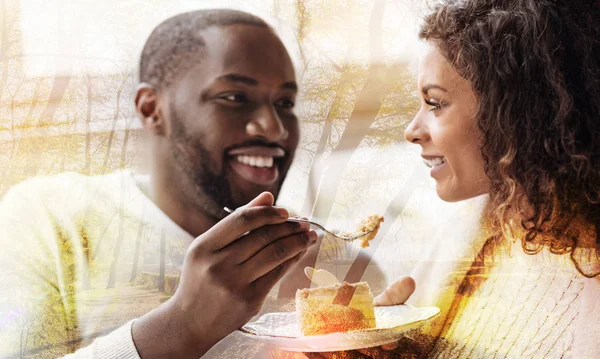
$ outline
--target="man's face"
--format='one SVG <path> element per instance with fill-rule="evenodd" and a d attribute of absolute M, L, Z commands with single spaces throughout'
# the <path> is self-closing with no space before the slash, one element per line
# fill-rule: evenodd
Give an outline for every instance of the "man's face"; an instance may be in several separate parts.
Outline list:
<path fill-rule="evenodd" d="M 171 125 L 169 136 L 169 149 L 173 163 L 167 167 L 174 172 L 172 187 L 180 191 L 187 203 L 216 217 L 221 216 L 223 206 L 235 208 L 245 204 L 263 191 L 271 191 L 276 197 L 292 161 L 299 139 L 298 121 L 293 111 L 297 91 L 293 66 L 286 50 L 281 42 L 269 29 L 245 25 L 235 25 L 222 28 L 209 28 L 203 32 L 206 43 L 206 52 L 201 61 L 166 90 L 167 100 L 165 117 Z"/>

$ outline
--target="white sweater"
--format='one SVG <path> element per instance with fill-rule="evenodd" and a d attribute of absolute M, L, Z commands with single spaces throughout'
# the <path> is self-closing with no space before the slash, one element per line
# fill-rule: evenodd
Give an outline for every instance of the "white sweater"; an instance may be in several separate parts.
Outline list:
<path fill-rule="evenodd" d="M 193 238 L 168 218 L 143 192 L 144 183 L 126 171 L 104 176 L 88 177 L 72 173 L 28 180 L 9 191 L 0 203 L 0 353 L 0 357 L 59 357 L 80 350 L 68 357 L 119 358 L 139 359 L 131 335 L 132 320 L 148 312 L 166 300 L 174 292 L 185 250 Z M 600 306 L 596 304 L 600 291 L 597 279 L 586 279 L 579 275 L 564 257 L 547 254 L 533 256 L 525 255 L 516 245 L 512 257 L 504 258 L 490 270 L 487 280 L 469 297 L 454 305 L 461 310 L 444 328 L 441 339 L 437 340 L 431 356 L 443 358 L 562 358 L 600 358 L 600 342 L 599 338 Z M 417 282 L 417 291 L 410 301 L 417 305 L 439 305 L 444 312 L 439 317 L 442 326 L 447 313 L 454 313 L 450 307 L 466 265 L 452 260 L 463 257 L 479 244 L 466 240 L 470 235 L 458 228 L 456 241 L 449 241 L 443 234 L 433 253 L 413 273 Z M 244 357 L 265 357 L 265 348 L 232 334 L 205 356 L 211 358 Z M 471 213 L 459 213 L 461 218 L 471 217 Z M 439 328 L 433 321 L 430 329 Z"/>
<path fill-rule="evenodd" d="M 428 293 L 416 296 L 413 305 L 435 305 L 442 308 L 442 314 L 428 325 L 424 331 L 414 336 L 416 352 L 431 358 L 600 358 L 600 306 L 598 302 L 600 287 L 598 278 L 586 278 L 576 270 L 568 255 L 555 255 L 545 249 L 534 255 L 525 254 L 518 241 L 509 249 L 497 250 L 493 263 L 488 257 L 484 270 L 473 270 L 469 276 L 465 276 L 472 264 L 466 253 L 475 248 L 481 248 L 481 243 L 440 243 L 425 266 L 419 266 L 413 274 L 421 291 Z M 456 258 L 465 258 L 464 261 L 445 261 L 449 251 Z M 449 249 L 452 245 L 460 248 Z"/>
<path fill-rule="evenodd" d="M 535 255 L 525 254 L 517 243 L 511 250 L 512 257 L 505 256 L 496 259 L 498 264 L 488 266 L 490 272 L 476 276 L 485 280 L 479 285 L 472 281 L 473 293 L 458 297 L 451 315 L 457 314 L 447 325 L 431 357 L 436 358 L 566 358 L 571 357 L 571 350 L 574 338 L 575 323 L 579 316 L 581 295 L 584 283 L 582 275 L 578 273 L 566 255 L 560 256 L 551 254 L 546 250 Z"/>
<path fill-rule="evenodd" d="M 0 286 L 0 357 L 25 357 L 37 355 L 56 357 L 70 353 L 91 343 L 97 336 L 108 335 L 74 355 L 77 357 L 112 358 L 139 358 L 131 337 L 131 320 L 144 314 L 156 307 L 173 293 L 185 250 L 193 238 L 174 223 L 141 191 L 132 175 L 127 172 L 118 172 L 110 175 L 91 177 L 70 173 L 27 180 L 10 190 L 0 202 Z"/>

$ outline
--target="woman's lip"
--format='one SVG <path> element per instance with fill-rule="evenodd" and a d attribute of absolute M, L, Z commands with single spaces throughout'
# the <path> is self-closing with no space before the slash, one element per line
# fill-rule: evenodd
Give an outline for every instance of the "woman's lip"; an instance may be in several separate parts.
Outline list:
<path fill-rule="evenodd" d="M 276 182 L 279 178 L 279 170 L 276 164 L 271 167 L 267 168 L 263 167 L 263 168 L 256 167 L 244 164 L 238 161 L 234 158 L 230 158 L 230 164 L 234 172 L 247 181 L 255 184 L 262 185 L 270 185 Z"/>
<path fill-rule="evenodd" d="M 445 162 L 440 165 L 435 166 L 431 168 L 430 172 L 430 176 L 434 178 L 436 178 L 436 175 L 446 167 L 447 167 L 447 162 Z"/>
<path fill-rule="evenodd" d="M 426 160 L 432 160 L 436 158 L 442 158 L 445 156 L 439 155 L 421 155 L 422 158 Z"/>

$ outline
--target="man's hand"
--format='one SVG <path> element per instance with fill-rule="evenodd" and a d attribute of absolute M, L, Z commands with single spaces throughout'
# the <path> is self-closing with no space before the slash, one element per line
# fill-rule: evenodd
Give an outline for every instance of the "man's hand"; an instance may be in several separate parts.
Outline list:
<path fill-rule="evenodd" d="M 179 286 L 174 296 L 158 308 L 136 321 L 133 327 L 133 338 L 142 359 L 163 357 L 198 358 L 224 337 L 242 326 L 258 313 L 267 295 L 273 286 L 290 267 L 299 260 L 308 247 L 317 241 L 317 234 L 305 224 L 286 222 L 289 215 L 285 209 L 273 207 L 273 196 L 269 193 L 263 193 L 246 206 L 235 211 L 196 239 L 189 247 L 184 262 Z"/>

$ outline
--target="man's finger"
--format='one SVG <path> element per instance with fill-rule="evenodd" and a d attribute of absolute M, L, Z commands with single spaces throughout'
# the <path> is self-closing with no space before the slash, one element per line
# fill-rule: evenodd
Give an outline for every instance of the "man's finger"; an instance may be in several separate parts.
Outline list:
<path fill-rule="evenodd" d="M 402 304 L 412 295 L 415 290 L 416 286 L 415 282 L 413 278 L 409 276 L 406 276 L 401 278 L 395 282 L 382 293 L 374 299 L 374 304 L 377 306 L 388 306 Z"/>
<path fill-rule="evenodd" d="M 275 269 L 281 264 L 294 257 L 301 252 L 306 251 L 308 247 L 317 241 L 318 237 L 315 231 L 312 230 L 299 233 L 280 239 L 276 240 L 266 246 L 255 255 L 242 264 L 242 272 L 249 274 L 249 281 L 252 282 Z"/>
<path fill-rule="evenodd" d="M 307 223 L 288 222 L 279 224 L 264 226 L 253 231 L 243 236 L 222 250 L 229 252 L 229 258 L 236 264 L 240 264 L 247 261 L 273 242 L 277 240 L 297 234 L 306 232 L 311 228 Z"/>
<path fill-rule="evenodd" d="M 272 288 L 290 268 L 300 260 L 304 255 L 307 251 L 302 251 L 292 258 L 282 263 L 268 273 L 257 279 L 253 282 L 256 295 L 263 295 L 269 292 Z"/>
<path fill-rule="evenodd" d="M 205 241 L 206 245 L 210 246 L 214 250 L 219 250 L 228 245 L 246 233 L 267 225 L 282 223 L 288 219 L 289 214 L 287 210 L 283 208 L 268 206 L 254 206 L 252 207 L 240 208 L 216 224 L 201 236 Z"/>

